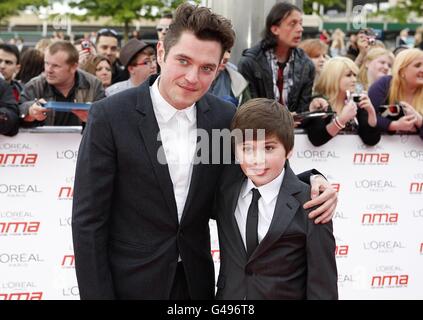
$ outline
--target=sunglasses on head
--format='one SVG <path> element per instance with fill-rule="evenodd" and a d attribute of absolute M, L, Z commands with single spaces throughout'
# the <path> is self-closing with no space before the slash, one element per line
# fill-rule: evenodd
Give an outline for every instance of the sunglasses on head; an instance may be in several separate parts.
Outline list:
<path fill-rule="evenodd" d="M 401 114 L 402 109 L 401 105 L 397 104 L 393 104 L 391 105 L 381 105 L 380 107 L 381 115 L 382 117 L 393 116 L 397 116 Z"/>
<path fill-rule="evenodd" d="M 102 30 L 101 28 L 98 32 L 97 31 L 98 35 L 111 34 L 116 37 L 118 37 L 118 34 L 114 29 L 104 28 Z"/>

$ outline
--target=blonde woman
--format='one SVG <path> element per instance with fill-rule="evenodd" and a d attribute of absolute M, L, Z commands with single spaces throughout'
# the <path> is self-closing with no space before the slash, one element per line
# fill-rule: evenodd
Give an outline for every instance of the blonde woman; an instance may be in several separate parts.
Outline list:
<path fill-rule="evenodd" d="M 336 29 L 332 35 L 332 43 L 330 49 L 330 53 L 331 57 L 335 57 L 345 55 L 346 51 L 345 43 L 344 41 L 345 35 L 343 31 L 339 29 Z"/>
<path fill-rule="evenodd" d="M 394 60 L 394 55 L 388 50 L 381 48 L 374 48 L 369 50 L 361 66 L 359 71 L 358 80 L 363 86 L 366 91 L 375 81 L 384 76 L 391 74 L 391 71 Z"/>
<path fill-rule="evenodd" d="M 406 49 L 396 56 L 392 70 L 392 76 L 385 76 L 376 81 L 369 89 L 369 96 L 374 106 L 379 109 L 379 106 L 399 104 L 403 107 L 396 115 L 391 111 L 390 118 L 381 116 L 383 115 L 378 113 L 378 127 L 383 131 L 393 133 L 398 131 L 407 132 L 418 132 L 423 140 L 423 135 L 422 124 L 423 120 L 422 116 L 423 112 L 423 51 L 418 49 Z"/>
<path fill-rule="evenodd" d="M 380 141 L 380 133 L 376 126 L 377 122 L 376 113 L 370 100 L 366 94 L 362 93 L 357 102 L 349 98 L 354 91 L 357 79 L 358 68 L 350 58 L 340 57 L 336 57 L 326 62 L 315 88 L 317 94 L 326 99 L 329 104 L 328 111 L 334 112 L 334 116 L 329 116 L 325 118 L 313 118 L 308 121 L 305 126 L 309 138 L 312 144 L 316 146 L 323 145 L 348 126 L 357 126 L 357 131 L 363 142 L 368 145 L 374 145 Z"/>

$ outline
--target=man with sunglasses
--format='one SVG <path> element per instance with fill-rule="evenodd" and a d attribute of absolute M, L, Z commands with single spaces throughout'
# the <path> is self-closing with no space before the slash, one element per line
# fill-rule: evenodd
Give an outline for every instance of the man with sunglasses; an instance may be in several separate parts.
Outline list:
<path fill-rule="evenodd" d="M 129 75 L 121 63 L 118 58 L 119 45 L 119 41 L 118 34 L 115 30 L 107 28 L 103 28 L 97 32 L 96 45 L 97 53 L 106 56 L 112 64 L 112 84 L 122 81 L 129 79 Z"/>
<path fill-rule="evenodd" d="M 169 29 L 169 27 L 172 22 L 172 14 L 170 13 L 166 13 L 168 14 L 164 14 L 160 19 L 156 28 L 159 42 L 164 40 L 164 37 Z"/>
<path fill-rule="evenodd" d="M 155 51 L 152 45 L 148 44 L 143 41 L 133 38 L 122 48 L 120 55 L 120 59 L 130 76 L 128 80 L 122 81 L 114 84 L 106 89 L 106 96 L 110 96 L 117 93 L 137 86 L 144 82 L 149 76 L 157 72 L 157 68 Z"/>

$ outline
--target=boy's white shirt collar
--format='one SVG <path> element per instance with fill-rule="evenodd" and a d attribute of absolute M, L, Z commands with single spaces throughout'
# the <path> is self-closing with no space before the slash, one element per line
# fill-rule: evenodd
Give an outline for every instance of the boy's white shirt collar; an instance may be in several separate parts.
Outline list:
<path fill-rule="evenodd" d="M 285 168 L 282 171 L 275 179 L 268 183 L 262 186 L 258 187 L 256 187 L 252 180 L 249 178 L 247 178 L 247 182 L 244 187 L 241 193 L 242 198 L 244 198 L 248 195 L 251 190 L 255 188 L 259 191 L 261 196 L 265 202 L 266 204 L 270 204 L 270 202 L 274 200 L 278 195 L 280 190 L 281 184 L 282 184 L 285 172 Z"/>

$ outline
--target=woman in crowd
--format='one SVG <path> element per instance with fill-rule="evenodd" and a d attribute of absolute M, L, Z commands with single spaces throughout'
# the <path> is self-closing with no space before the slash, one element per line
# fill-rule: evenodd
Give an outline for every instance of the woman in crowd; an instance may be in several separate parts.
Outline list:
<path fill-rule="evenodd" d="M 44 53 L 37 49 L 29 48 L 22 53 L 20 61 L 21 68 L 16 76 L 16 80 L 20 81 L 22 85 L 26 84 L 28 82 L 33 78 L 41 74 L 44 70 Z"/>
<path fill-rule="evenodd" d="M 381 48 L 371 48 L 364 59 L 359 71 L 358 80 L 363 86 L 366 91 L 376 80 L 378 80 L 380 77 L 392 74 L 391 73 L 391 69 L 394 61 L 394 55 L 388 50 Z"/>
<path fill-rule="evenodd" d="M 328 49 L 328 46 L 319 39 L 308 39 L 300 42 L 299 48 L 303 49 L 309 58 L 313 61 L 315 68 L 315 73 L 314 86 L 316 84 L 325 63 L 327 59 L 326 57 Z"/>
<path fill-rule="evenodd" d="M 350 58 L 340 57 L 336 57 L 326 62 L 315 88 L 316 93 L 325 99 L 329 103 L 328 112 L 334 112 L 333 116 L 327 116 L 323 118 L 311 118 L 306 122 L 305 127 L 310 140 L 313 145 L 318 146 L 323 145 L 347 127 L 357 127 L 358 134 L 366 145 L 374 145 L 380 141 L 380 133 L 376 126 L 377 122 L 376 113 L 370 100 L 366 94 L 362 93 L 355 102 L 351 97 L 354 91 L 357 79 L 358 68 Z"/>
<path fill-rule="evenodd" d="M 422 120 L 423 108 L 423 51 L 418 49 L 408 49 L 401 52 L 396 56 L 392 70 L 392 76 L 385 76 L 376 81 L 369 89 L 369 96 L 374 106 L 378 109 L 377 122 L 378 127 L 383 131 L 391 133 L 399 132 L 418 132 L 423 140 Z M 384 105 L 390 105 L 397 108 L 390 108 L 383 110 L 379 107 Z M 401 108 L 396 107 L 400 104 Z"/>
<path fill-rule="evenodd" d="M 111 64 L 107 57 L 100 55 L 90 55 L 84 62 L 81 66 L 81 69 L 96 76 L 102 83 L 105 89 L 111 85 L 112 75 L 112 69 Z"/>
<path fill-rule="evenodd" d="M 344 40 L 345 36 L 344 32 L 340 29 L 336 29 L 332 35 L 332 41 L 330 49 L 330 53 L 331 57 L 333 57 L 342 56 L 346 54 L 346 49 Z"/>

